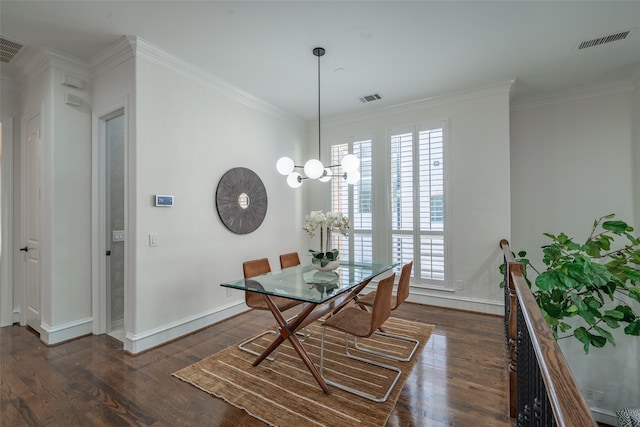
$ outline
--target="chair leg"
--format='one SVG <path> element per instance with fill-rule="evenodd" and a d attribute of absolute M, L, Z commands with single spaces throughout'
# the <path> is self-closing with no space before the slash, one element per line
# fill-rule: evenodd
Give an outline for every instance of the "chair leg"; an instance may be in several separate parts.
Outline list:
<path fill-rule="evenodd" d="M 391 384 L 383 397 L 377 397 L 371 394 L 352 388 L 340 383 L 328 379 L 323 375 L 324 367 L 324 358 L 325 336 L 326 327 L 323 326 L 321 336 L 320 367 L 320 374 L 327 384 L 338 388 L 348 392 L 378 403 L 385 402 L 388 398 L 391 392 L 397 383 L 402 373 L 400 369 L 390 366 L 368 359 L 352 355 L 348 352 L 348 338 L 345 332 L 345 348 L 347 357 L 376 366 L 387 369 L 396 373 L 396 374 Z"/>
<path fill-rule="evenodd" d="M 389 333 L 381 331 L 376 331 L 373 335 L 378 335 L 407 342 L 414 343 L 413 347 L 409 355 L 406 357 L 395 356 L 391 354 L 377 351 L 365 348 L 359 346 L 358 343 L 357 337 L 354 337 L 354 345 L 357 350 L 367 353 L 372 354 L 394 360 L 403 361 L 410 361 L 419 346 L 419 341 L 415 339 L 399 335 Z"/>
<path fill-rule="evenodd" d="M 253 337 L 246 340 L 239 344 L 239 348 L 244 351 L 257 356 L 258 356 L 262 353 L 246 348 L 247 345 L 263 336 L 268 334 L 275 335 L 279 334 L 279 329 L 276 324 L 275 330 L 268 330 L 261 333 Z M 302 342 L 307 338 L 314 332 L 312 326 L 309 328 L 305 327 L 303 332 L 296 332 L 296 334 L 301 342 Z M 272 362 L 276 360 L 278 353 L 278 348 L 274 352 L 274 356 L 265 358 Z M 295 316 L 294 316 L 286 320 L 290 322 Z"/>
<path fill-rule="evenodd" d="M 247 345 L 265 335 L 271 334 L 272 335 L 278 335 L 278 329 L 276 326 L 276 330 L 268 330 L 261 333 L 255 336 L 244 341 L 237 346 L 244 351 L 257 356 L 261 356 L 261 352 L 257 352 L 257 351 L 246 348 Z M 272 362 L 275 361 L 278 355 L 278 348 L 274 352 L 274 356 L 268 357 L 266 359 Z"/>

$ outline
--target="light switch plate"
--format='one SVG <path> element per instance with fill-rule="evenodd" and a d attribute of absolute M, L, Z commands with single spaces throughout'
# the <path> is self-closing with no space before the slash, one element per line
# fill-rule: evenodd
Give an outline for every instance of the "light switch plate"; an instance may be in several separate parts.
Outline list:
<path fill-rule="evenodd" d="M 125 239 L 125 231 L 123 230 L 113 230 L 112 233 L 112 241 L 115 242 L 124 241 Z"/>
<path fill-rule="evenodd" d="M 159 237 L 158 233 L 150 233 L 149 236 L 149 246 L 151 247 L 155 247 L 159 246 Z"/>

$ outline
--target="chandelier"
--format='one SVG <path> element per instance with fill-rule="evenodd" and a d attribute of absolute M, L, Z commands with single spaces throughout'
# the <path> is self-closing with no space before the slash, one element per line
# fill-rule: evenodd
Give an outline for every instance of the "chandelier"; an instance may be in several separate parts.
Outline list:
<path fill-rule="evenodd" d="M 358 157 L 352 154 L 345 155 L 339 164 L 325 166 L 321 161 L 321 131 L 320 108 L 320 57 L 325 54 L 325 49 L 320 47 L 313 48 L 313 53 L 318 59 L 318 158 L 309 160 L 302 166 L 296 165 L 294 161 L 288 157 L 283 157 L 278 160 L 276 164 L 276 168 L 279 173 L 287 176 L 287 182 L 290 187 L 296 188 L 302 185 L 303 180 L 308 179 L 317 179 L 322 182 L 326 182 L 330 181 L 332 177 L 340 177 L 345 180 L 347 184 L 356 184 L 360 179 L 360 174 L 359 169 L 360 161 Z M 294 169 L 303 169 L 304 175 L 298 172 Z"/>

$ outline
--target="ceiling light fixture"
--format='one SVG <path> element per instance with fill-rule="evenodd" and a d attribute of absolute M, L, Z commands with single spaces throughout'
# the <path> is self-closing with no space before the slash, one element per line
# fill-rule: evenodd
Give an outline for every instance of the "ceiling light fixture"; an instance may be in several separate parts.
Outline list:
<path fill-rule="evenodd" d="M 318 179 L 322 182 L 326 182 L 330 181 L 332 177 L 341 177 L 349 184 L 356 184 L 360 179 L 360 174 L 359 169 L 360 161 L 358 157 L 352 154 L 346 155 L 338 165 L 334 165 L 324 166 L 320 159 L 321 157 L 321 148 L 320 91 L 320 57 L 325 54 L 325 49 L 320 47 L 313 48 L 313 53 L 318 59 L 318 158 L 309 160 L 302 166 L 295 165 L 295 163 L 290 157 L 283 157 L 278 160 L 276 164 L 276 168 L 279 173 L 287 176 L 287 182 L 290 187 L 295 188 L 301 186 L 304 179 Z M 303 169 L 304 175 L 295 171 L 296 168 Z M 337 169 L 342 168 L 342 173 Z"/>

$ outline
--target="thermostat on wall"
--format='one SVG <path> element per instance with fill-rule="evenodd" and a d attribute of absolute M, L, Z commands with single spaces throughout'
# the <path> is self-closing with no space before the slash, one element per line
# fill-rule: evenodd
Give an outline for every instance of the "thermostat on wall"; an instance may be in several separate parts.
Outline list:
<path fill-rule="evenodd" d="M 169 207 L 174 205 L 174 196 L 172 195 L 155 195 L 155 206 Z"/>

